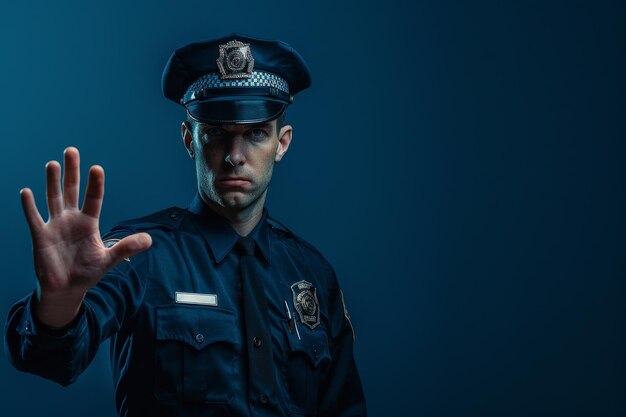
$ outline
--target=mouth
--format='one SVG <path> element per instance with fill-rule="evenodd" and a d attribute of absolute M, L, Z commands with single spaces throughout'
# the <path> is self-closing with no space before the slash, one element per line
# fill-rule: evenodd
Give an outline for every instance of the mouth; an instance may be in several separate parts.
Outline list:
<path fill-rule="evenodd" d="M 242 177 L 226 177 L 217 180 L 217 185 L 219 186 L 228 188 L 229 187 L 242 187 L 248 184 L 250 184 L 250 180 L 246 178 Z"/>

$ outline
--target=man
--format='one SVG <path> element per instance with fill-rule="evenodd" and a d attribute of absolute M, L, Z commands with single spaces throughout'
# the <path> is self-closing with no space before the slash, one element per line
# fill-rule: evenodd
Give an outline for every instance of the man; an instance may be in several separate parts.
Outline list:
<path fill-rule="evenodd" d="M 31 190 L 23 189 L 20 196 L 33 239 L 35 269 L 38 280 L 37 291 L 15 304 L 10 310 L 6 330 L 6 348 L 14 367 L 68 385 L 88 366 L 101 342 L 111 337 L 111 358 L 116 387 L 116 403 L 119 416 L 365 416 L 365 400 L 352 352 L 354 334 L 334 270 L 316 249 L 270 217 L 264 204 L 274 164 L 286 154 L 292 138 L 292 127 L 284 123 L 285 110 L 295 94 L 311 85 L 309 72 L 301 56 L 287 44 L 234 34 L 217 40 L 191 44 L 173 52 L 163 74 L 163 95 L 186 108 L 188 118 L 181 126 L 183 143 L 197 170 L 198 192 L 188 209 L 172 208 L 138 219 L 120 223 L 101 239 L 98 224 L 104 189 L 104 171 L 99 165 L 90 168 L 82 209 L 78 209 L 79 181 L 79 150 L 69 147 L 64 154 L 63 188 L 60 165 L 54 161 L 47 164 L 47 201 L 51 218 L 45 224 L 37 210 Z"/>

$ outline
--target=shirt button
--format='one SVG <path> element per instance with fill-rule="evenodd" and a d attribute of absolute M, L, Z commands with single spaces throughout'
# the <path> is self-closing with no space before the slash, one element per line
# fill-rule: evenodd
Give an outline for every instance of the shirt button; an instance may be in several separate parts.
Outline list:
<path fill-rule="evenodd" d="M 255 336 L 253 339 L 253 343 L 256 348 L 260 348 L 262 345 L 262 340 L 258 337 Z"/>
<path fill-rule="evenodd" d="M 316 345 L 313 345 L 313 355 L 315 359 L 318 359 L 318 351 Z"/>
<path fill-rule="evenodd" d="M 177 211 L 175 211 L 173 212 L 168 216 L 173 220 L 177 220 L 179 217 L 179 213 Z"/>
<path fill-rule="evenodd" d="M 200 344 L 202 344 L 204 340 L 204 336 L 200 333 L 195 336 L 195 338 L 196 342 Z"/>
<path fill-rule="evenodd" d="M 263 404 L 267 404 L 268 402 L 268 397 L 266 395 L 262 395 L 259 397 L 259 401 Z"/>

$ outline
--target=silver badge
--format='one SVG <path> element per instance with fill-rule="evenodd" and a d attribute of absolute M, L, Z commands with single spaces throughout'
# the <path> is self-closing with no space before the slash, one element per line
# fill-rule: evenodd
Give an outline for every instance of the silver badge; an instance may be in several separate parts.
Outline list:
<path fill-rule="evenodd" d="M 296 309 L 299 314 L 302 323 L 312 329 L 313 329 L 320 324 L 320 314 L 319 303 L 317 298 L 316 289 L 308 282 L 303 280 L 293 284 L 291 288 L 293 295 L 293 302 Z"/>
<path fill-rule="evenodd" d="M 233 40 L 227 43 L 219 45 L 219 56 L 216 61 L 218 67 L 220 71 L 222 79 L 245 78 L 249 78 L 252 72 L 254 61 L 250 48 L 250 44 L 246 44 L 236 40 Z"/>

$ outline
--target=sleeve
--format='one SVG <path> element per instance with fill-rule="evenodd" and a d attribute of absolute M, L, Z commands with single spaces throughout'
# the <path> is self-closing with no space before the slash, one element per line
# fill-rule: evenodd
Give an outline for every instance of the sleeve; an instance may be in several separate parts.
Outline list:
<path fill-rule="evenodd" d="M 62 329 L 52 330 L 39 322 L 34 311 L 37 300 L 35 291 L 15 304 L 10 308 L 5 328 L 4 348 L 11 364 L 18 370 L 38 375 L 66 386 L 74 382 L 92 361 L 101 342 L 105 340 L 120 329 L 127 320 L 132 319 L 142 301 L 145 286 L 141 278 L 147 259 L 145 252 L 135 256 L 130 260 L 124 260 L 107 272 L 97 285 L 87 291 L 78 315 L 70 324 Z M 119 239 L 130 232 L 123 233 L 119 232 L 105 237 L 104 242 Z"/>
<path fill-rule="evenodd" d="M 319 417 L 363 417 L 367 415 L 364 395 L 362 385 L 353 354 L 353 344 L 355 340 L 355 336 L 351 321 L 346 308 L 342 292 L 338 284 L 334 271 L 332 271 L 332 279 L 331 290 L 329 294 L 329 344 L 331 356 L 331 360 L 324 374 L 319 391 Z"/>

